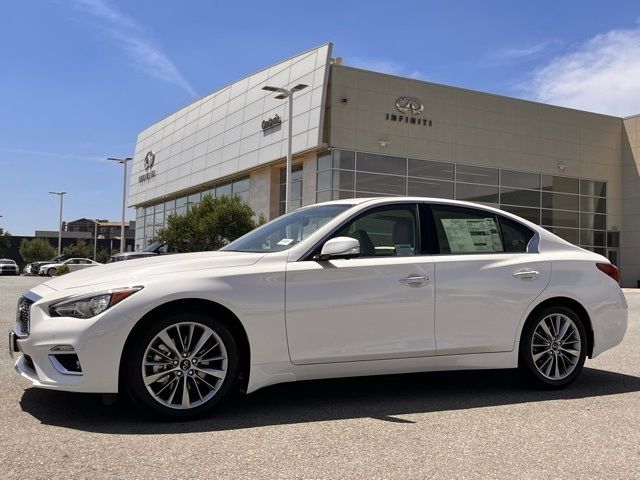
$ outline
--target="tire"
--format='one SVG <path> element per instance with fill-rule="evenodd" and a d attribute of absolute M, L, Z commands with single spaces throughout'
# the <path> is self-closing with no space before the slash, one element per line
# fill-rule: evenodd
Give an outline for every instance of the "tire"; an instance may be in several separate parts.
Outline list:
<path fill-rule="evenodd" d="M 57 269 L 55 268 L 51 268 L 47 270 L 47 275 L 51 277 L 55 276 L 57 273 Z"/>
<path fill-rule="evenodd" d="M 222 319 L 194 311 L 183 311 L 171 310 L 154 319 L 138 332 L 129 343 L 123 359 L 122 379 L 124 388 L 135 405 L 145 414 L 170 420 L 188 420 L 204 415 L 226 398 L 235 388 L 239 373 L 239 350 L 235 338 Z M 178 333 L 179 332 L 187 345 L 188 355 L 174 350 L 183 350 Z M 210 335 L 201 348 L 197 346 L 206 334 Z M 168 347 L 162 339 L 167 337 L 174 342 Z M 207 372 L 215 372 L 215 377 Z M 189 334 L 192 324 L 194 330 Z"/>
<path fill-rule="evenodd" d="M 588 345 L 585 327 L 582 320 L 572 309 L 562 306 L 551 306 L 538 312 L 528 319 L 521 337 L 519 356 L 519 368 L 528 379 L 532 381 L 535 385 L 547 388 L 562 388 L 573 382 L 581 373 L 586 357 Z"/>

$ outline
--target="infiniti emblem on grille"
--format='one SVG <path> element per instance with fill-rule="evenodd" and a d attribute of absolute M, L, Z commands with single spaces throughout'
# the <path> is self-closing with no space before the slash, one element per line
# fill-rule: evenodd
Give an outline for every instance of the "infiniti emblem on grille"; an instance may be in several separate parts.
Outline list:
<path fill-rule="evenodd" d="M 411 97 L 400 97 L 396 100 L 395 105 L 398 111 L 406 115 L 410 115 L 415 116 L 419 115 L 424 111 L 424 106 L 421 101 L 415 98 Z"/>

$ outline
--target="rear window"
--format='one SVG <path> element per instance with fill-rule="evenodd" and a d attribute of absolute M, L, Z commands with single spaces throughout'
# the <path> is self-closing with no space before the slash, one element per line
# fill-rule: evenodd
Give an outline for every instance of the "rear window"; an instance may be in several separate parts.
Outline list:
<path fill-rule="evenodd" d="M 530 240 L 534 234 L 532 230 L 521 224 L 508 218 L 485 211 L 462 207 L 443 205 L 432 205 L 434 219 L 440 254 L 470 254 L 503 253 L 525 253 Z"/>

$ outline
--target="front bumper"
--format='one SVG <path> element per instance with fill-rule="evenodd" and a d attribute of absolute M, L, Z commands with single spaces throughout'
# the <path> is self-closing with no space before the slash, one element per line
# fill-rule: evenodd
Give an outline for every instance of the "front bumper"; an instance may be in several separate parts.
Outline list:
<path fill-rule="evenodd" d="M 129 318 L 118 313 L 116 307 L 91 319 L 59 318 L 50 318 L 47 313 L 48 304 L 37 300 L 30 308 L 30 330 L 28 334 L 22 333 L 17 326 L 9 333 L 9 349 L 14 359 L 14 368 L 19 375 L 36 387 L 65 391 L 93 393 L 117 393 L 120 359 L 126 335 L 122 333 L 130 330 L 122 324 L 131 324 Z M 74 359 L 79 363 L 79 371 L 69 366 L 75 364 Z"/>

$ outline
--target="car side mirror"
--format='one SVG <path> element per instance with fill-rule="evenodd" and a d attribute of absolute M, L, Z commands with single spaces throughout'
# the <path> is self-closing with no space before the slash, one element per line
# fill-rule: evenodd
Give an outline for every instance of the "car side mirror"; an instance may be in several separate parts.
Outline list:
<path fill-rule="evenodd" d="M 324 261 L 334 259 L 343 258 L 345 259 L 358 257 L 360 254 L 360 245 L 358 240 L 350 237 L 336 237 L 327 241 L 323 246 L 320 254 L 315 256 L 314 260 Z"/>

